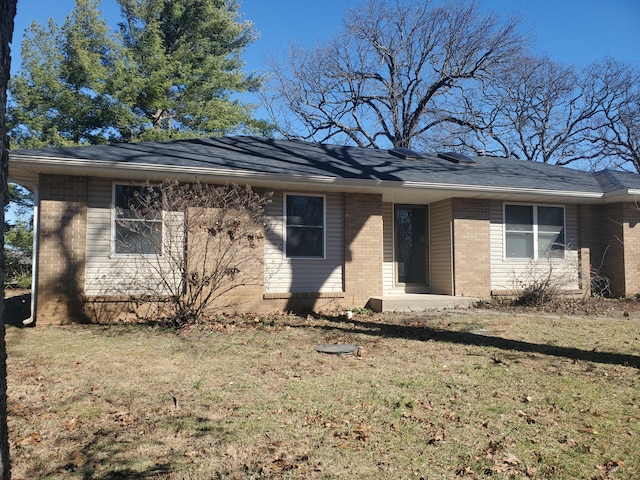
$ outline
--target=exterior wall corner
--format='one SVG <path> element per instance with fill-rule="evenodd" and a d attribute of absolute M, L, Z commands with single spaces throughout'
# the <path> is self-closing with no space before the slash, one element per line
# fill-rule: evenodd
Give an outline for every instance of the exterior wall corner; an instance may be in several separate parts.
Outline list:
<path fill-rule="evenodd" d="M 487 298 L 491 296 L 491 268 L 490 245 L 490 205 L 488 200 L 455 198 L 453 202 L 452 218 L 453 228 L 454 295 Z"/>
<path fill-rule="evenodd" d="M 345 250 L 344 281 L 345 297 L 342 301 L 349 306 L 365 306 L 371 297 L 381 296 L 383 292 L 383 223 L 382 196 L 375 194 L 344 194 L 344 246 Z"/>
<path fill-rule="evenodd" d="M 82 323 L 87 321 L 83 308 L 86 247 L 87 215 L 87 178 L 74 176 L 47 175 L 41 174 L 39 185 L 39 204 L 38 233 L 39 231 L 36 311 L 36 322 L 43 324 L 57 324 Z"/>

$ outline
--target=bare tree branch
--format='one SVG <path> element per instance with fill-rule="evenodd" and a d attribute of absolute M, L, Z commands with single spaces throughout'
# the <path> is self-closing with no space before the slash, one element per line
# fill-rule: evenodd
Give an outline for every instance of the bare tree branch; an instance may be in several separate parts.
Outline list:
<path fill-rule="evenodd" d="M 286 59 L 270 61 L 272 72 L 271 92 L 264 99 L 273 120 L 285 137 L 353 144 L 363 147 L 410 146 L 420 136 L 429 136 L 431 128 L 455 117 L 454 112 L 449 111 L 442 115 L 453 87 L 475 83 L 487 78 L 505 62 L 523 51 L 526 39 L 517 32 L 518 20 L 500 23 L 496 15 L 483 14 L 476 2 L 454 2 L 443 4 L 422 0 L 416 2 L 372 0 L 345 13 L 343 31 L 336 38 L 307 51 L 292 46 Z"/>
<path fill-rule="evenodd" d="M 634 170 L 640 172 L 640 72 L 632 66 L 607 58 L 594 73 L 595 80 L 602 85 L 602 94 L 595 99 L 601 107 L 601 115 L 589 140 L 600 148 L 613 167 Z"/>

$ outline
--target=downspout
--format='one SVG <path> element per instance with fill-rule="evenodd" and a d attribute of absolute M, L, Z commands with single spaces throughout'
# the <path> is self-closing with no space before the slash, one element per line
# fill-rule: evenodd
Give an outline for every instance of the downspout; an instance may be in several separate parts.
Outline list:
<path fill-rule="evenodd" d="M 27 319 L 23 320 L 23 325 L 31 325 L 35 324 L 36 318 L 37 296 L 38 274 L 39 242 L 39 188 L 37 184 L 33 188 L 33 240 L 32 267 L 31 305 L 31 316 Z"/>

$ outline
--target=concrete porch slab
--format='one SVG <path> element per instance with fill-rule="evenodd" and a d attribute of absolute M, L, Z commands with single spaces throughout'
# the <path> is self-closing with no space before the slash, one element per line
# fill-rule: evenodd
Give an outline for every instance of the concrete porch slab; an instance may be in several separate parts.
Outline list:
<path fill-rule="evenodd" d="M 387 295 L 380 297 L 371 297 L 367 307 L 376 312 L 409 312 L 458 308 L 470 308 L 481 299 L 477 298 L 428 294 L 401 294 L 397 295 Z"/>

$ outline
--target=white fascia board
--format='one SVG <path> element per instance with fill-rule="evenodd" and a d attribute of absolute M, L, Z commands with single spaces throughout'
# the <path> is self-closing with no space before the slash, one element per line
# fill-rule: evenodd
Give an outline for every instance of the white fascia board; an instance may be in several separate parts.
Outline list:
<path fill-rule="evenodd" d="M 558 197 L 589 199 L 598 199 L 602 198 L 603 194 L 599 192 L 570 191 L 512 187 L 502 187 L 483 185 L 465 185 L 434 183 L 412 182 L 403 182 L 402 187 L 451 191 L 484 193 L 485 194 L 508 195 L 512 194 L 517 195 L 537 195 L 543 197 L 553 196 Z"/>
<path fill-rule="evenodd" d="M 546 197 L 550 196 L 588 200 L 596 200 L 603 199 L 603 194 L 599 192 L 569 191 L 543 189 L 438 183 L 433 182 L 393 181 L 370 179 L 344 179 L 320 175 L 282 174 L 267 173 L 244 170 L 204 167 L 192 167 L 151 164 L 114 162 L 97 160 L 26 156 L 11 156 L 10 165 L 32 171 L 38 170 L 44 173 L 50 173 L 119 178 L 161 180 L 169 178 L 185 181 L 189 181 L 195 178 L 221 181 L 221 180 L 283 186 L 306 184 L 346 189 L 388 190 L 386 189 L 433 190 L 464 193 L 468 194 L 475 193 L 503 195 L 524 195 Z"/>

